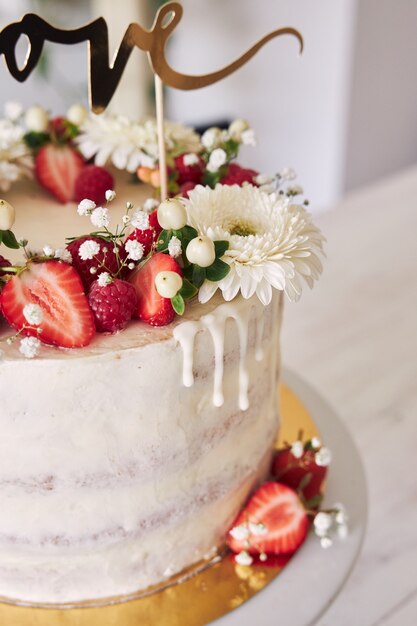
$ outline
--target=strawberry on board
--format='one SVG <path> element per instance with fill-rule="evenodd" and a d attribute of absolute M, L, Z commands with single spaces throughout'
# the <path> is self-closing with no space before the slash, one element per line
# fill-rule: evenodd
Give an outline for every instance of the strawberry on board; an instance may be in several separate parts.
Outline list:
<path fill-rule="evenodd" d="M 157 326 L 161 326 L 171 323 L 175 316 L 175 312 L 172 306 L 170 299 L 162 297 L 155 288 L 155 279 L 157 274 L 162 271 L 172 271 L 182 275 L 181 269 L 179 265 L 173 258 L 166 254 L 162 253 L 157 253 L 144 262 L 139 268 L 130 275 L 128 280 L 135 288 L 138 299 L 137 307 L 134 316 L 151 325 Z"/>
<path fill-rule="evenodd" d="M 23 330 L 23 334 L 38 336 L 43 343 L 67 348 L 82 347 L 88 345 L 95 333 L 94 319 L 86 297 L 82 283 L 75 269 L 70 265 L 61 261 L 52 260 L 41 263 L 32 263 L 18 275 L 13 276 L 5 285 L 0 296 L 0 302 L 3 315 L 11 326 L 20 332 L 27 323 L 22 311 L 26 304 L 33 303 L 39 305 L 43 313 L 43 319 L 40 327 L 43 331 L 38 335 L 36 327 Z"/>
<path fill-rule="evenodd" d="M 325 462 L 328 457 L 328 452 L 327 448 L 323 448 L 320 443 L 316 446 L 313 439 L 303 444 L 300 440 L 291 446 L 278 450 L 275 454 L 272 464 L 271 472 L 273 477 L 278 481 L 296 490 L 308 505 L 312 509 L 319 504 L 323 484 L 327 475 L 328 466 Z"/>
<path fill-rule="evenodd" d="M 244 551 L 252 555 L 288 555 L 294 553 L 305 540 L 308 529 L 308 521 L 305 509 L 296 492 L 285 485 L 271 482 L 267 482 L 262 485 L 250 499 L 244 509 L 240 512 L 227 536 L 227 543 L 232 552 L 239 553 Z"/>
<path fill-rule="evenodd" d="M 37 154 L 35 160 L 35 171 L 36 177 L 41 186 L 49 192 L 62 203 L 66 203 L 74 199 L 75 186 L 75 182 L 84 166 L 84 161 L 80 154 L 73 148 L 69 145 L 57 144 L 49 143 L 41 148 Z"/>

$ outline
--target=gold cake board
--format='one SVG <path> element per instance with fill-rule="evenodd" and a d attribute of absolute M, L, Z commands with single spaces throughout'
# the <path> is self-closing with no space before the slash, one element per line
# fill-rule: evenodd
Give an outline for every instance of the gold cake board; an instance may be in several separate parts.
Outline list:
<path fill-rule="evenodd" d="M 228 613 L 245 602 L 258 593 L 281 572 L 284 566 L 259 566 L 247 567 L 237 566 L 228 554 L 222 559 L 185 580 L 183 574 L 171 580 L 169 585 L 130 601 L 119 602 L 124 598 L 114 599 L 115 603 L 104 606 L 96 606 L 86 605 L 81 608 L 62 609 L 52 608 L 33 608 L 4 603 L 0 603 L 0 626 L 203 626 Z M 282 421 L 277 447 L 281 446 L 284 441 L 291 442 L 296 440 L 301 429 L 305 439 L 320 435 L 307 409 L 292 390 L 287 385 L 280 385 L 280 410 Z"/>

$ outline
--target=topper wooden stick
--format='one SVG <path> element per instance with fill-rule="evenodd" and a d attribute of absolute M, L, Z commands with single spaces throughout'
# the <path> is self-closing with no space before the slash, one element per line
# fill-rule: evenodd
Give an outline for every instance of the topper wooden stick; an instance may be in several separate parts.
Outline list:
<path fill-rule="evenodd" d="M 156 73 L 154 78 L 155 86 L 156 110 L 158 141 L 159 164 L 160 180 L 160 189 L 161 201 L 167 200 L 168 195 L 168 180 L 167 173 L 166 152 L 164 130 L 164 102 L 163 83 L 160 77 Z"/>

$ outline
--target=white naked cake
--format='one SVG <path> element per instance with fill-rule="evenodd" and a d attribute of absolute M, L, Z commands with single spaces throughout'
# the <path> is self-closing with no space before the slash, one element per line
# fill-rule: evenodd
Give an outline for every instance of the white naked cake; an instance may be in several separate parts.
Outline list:
<path fill-rule="evenodd" d="M 231 162 L 242 143 L 253 143 L 253 131 L 240 119 L 225 130 L 210 129 L 201 137 L 177 124 L 166 128 L 170 173 L 170 201 L 156 202 L 159 180 L 153 121 L 139 125 L 115 118 L 87 118 L 78 106 L 65 118 L 51 119 L 37 108 L 25 116 L 30 128 L 23 129 L 19 121 L 4 120 L 4 126 L 25 155 L 25 169 L 33 164 L 37 181 L 16 180 L 27 173 L 10 153 L 9 164 L 17 168 L 12 176 L 3 175 L 4 200 L 0 202 L 0 228 L 3 244 L 0 262 L 2 323 L 0 481 L 0 595 L 10 600 L 36 604 L 66 604 L 132 595 L 212 556 L 225 545 L 227 532 L 250 494 L 267 477 L 279 425 L 277 400 L 283 291 L 293 300 L 301 294 L 301 278 L 311 286 L 322 270 L 319 260 L 323 239 L 303 205 L 295 202 L 300 190 L 292 184 L 289 170 L 270 178 Z M 84 162 L 96 155 L 96 165 Z M 140 128 L 143 145 L 136 142 Z M 102 167 L 112 160 L 112 170 Z"/>

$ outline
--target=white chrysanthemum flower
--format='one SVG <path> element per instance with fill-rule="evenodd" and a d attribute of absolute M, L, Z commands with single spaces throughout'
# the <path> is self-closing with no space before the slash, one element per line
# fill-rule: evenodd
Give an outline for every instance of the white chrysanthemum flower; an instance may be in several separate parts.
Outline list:
<path fill-rule="evenodd" d="M 35 337 L 26 337 L 20 340 L 20 344 L 19 351 L 27 358 L 32 359 L 37 355 L 41 345 L 41 342 Z"/>
<path fill-rule="evenodd" d="M 94 157 L 97 165 L 103 166 L 110 160 L 117 169 L 134 173 L 139 166 L 154 167 L 158 161 L 158 137 L 156 119 L 147 119 L 141 122 L 134 122 L 123 116 L 99 115 L 91 115 L 87 121 L 82 125 L 80 133 L 76 140 L 82 153 L 87 160 Z M 165 143 L 168 154 L 174 157 L 185 152 L 199 152 L 201 148 L 200 139 L 193 129 L 176 123 L 166 121 L 164 125 Z"/>
<path fill-rule="evenodd" d="M 100 249 L 99 243 L 93 240 L 87 240 L 82 243 L 79 249 L 78 254 L 82 260 L 89 260 L 93 259 L 95 255 L 99 253 Z"/>
<path fill-rule="evenodd" d="M 113 190 L 106 190 L 105 195 L 106 200 L 109 202 L 113 201 L 114 200 L 116 196 L 116 192 Z"/>
<path fill-rule="evenodd" d="M 55 252 L 55 258 L 71 265 L 73 260 L 72 255 L 66 248 L 57 248 Z"/>
<path fill-rule="evenodd" d="M 146 230 L 150 228 L 149 221 L 149 215 L 145 211 L 139 210 L 133 214 L 133 215 L 131 219 L 131 225 L 136 229 L 142 230 Z"/>
<path fill-rule="evenodd" d="M 251 185 L 242 187 L 217 185 L 215 189 L 199 186 L 189 192 L 189 199 L 184 199 L 189 224 L 213 240 L 228 240 L 229 248 L 222 259 L 230 265 L 230 273 L 220 282 L 205 281 L 199 292 L 199 302 L 207 302 L 220 287 L 226 302 L 231 300 L 240 292 L 246 300 L 255 294 L 265 306 L 272 300 L 272 288 L 284 290 L 290 300 L 298 300 L 302 291 L 302 277 L 311 288 L 321 274 L 322 266 L 319 256 L 323 251 L 324 237 L 314 225 L 310 215 L 302 206 L 292 204 L 287 197 L 277 194 L 268 195 Z"/>
<path fill-rule="evenodd" d="M 0 190 L 4 192 L 9 190 L 12 184 L 23 177 L 31 178 L 33 174 L 34 161 L 29 149 L 23 140 L 24 132 L 23 128 L 7 119 L 0 119 Z"/>
<path fill-rule="evenodd" d="M 125 244 L 125 249 L 128 254 L 128 258 L 134 261 L 138 261 L 142 259 L 144 254 L 144 247 L 141 243 L 137 241 L 132 239 L 133 240 L 128 240 Z"/>
<path fill-rule="evenodd" d="M 227 159 L 227 155 L 224 149 L 220 148 L 216 148 L 210 155 L 209 160 L 207 166 L 207 170 L 210 172 L 216 172 L 226 163 Z"/>
<path fill-rule="evenodd" d="M 77 211 L 80 216 L 85 216 L 91 214 L 91 213 L 96 207 L 96 206 L 95 202 L 89 199 L 84 199 L 78 204 L 78 207 Z"/>
<path fill-rule="evenodd" d="M 168 244 L 168 252 L 171 257 L 176 258 L 180 256 L 182 252 L 182 247 L 181 242 L 179 238 L 175 236 L 172 236 Z"/>
<path fill-rule="evenodd" d="M 23 309 L 23 314 L 27 322 L 31 325 L 35 326 L 39 326 L 43 319 L 43 312 L 40 306 L 34 303 L 30 303 L 25 305 Z"/>
<path fill-rule="evenodd" d="M 108 209 L 103 207 L 96 207 L 92 212 L 90 216 L 91 221 L 94 226 L 99 228 L 103 228 L 108 227 L 110 222 L 109 213 Z"/>
<path fill-rule="evenodd" d="M 107 286 L 107 285 L 112 283 L 113 280 L 111 276 L 108 272 L 101 272 L 99 276 L 98 277 L 97 281 L 100 287 L 102 287 Z"/>

